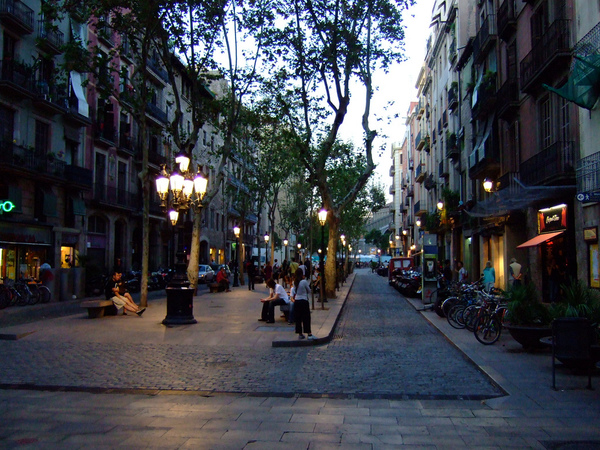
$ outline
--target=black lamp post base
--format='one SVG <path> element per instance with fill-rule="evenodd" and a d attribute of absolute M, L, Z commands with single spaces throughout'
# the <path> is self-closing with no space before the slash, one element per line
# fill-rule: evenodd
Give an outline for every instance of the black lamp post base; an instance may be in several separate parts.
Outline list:
<path fill-rule="evenodd" d="M 165 318 L 162 322 L 163 325 L 179 325 L 194 324 L 198 322 L 193 315 L 193 298 L 194 290 L 189 288 L 171 287 L 166 288 L 167 298 L 167 314 Z"/>

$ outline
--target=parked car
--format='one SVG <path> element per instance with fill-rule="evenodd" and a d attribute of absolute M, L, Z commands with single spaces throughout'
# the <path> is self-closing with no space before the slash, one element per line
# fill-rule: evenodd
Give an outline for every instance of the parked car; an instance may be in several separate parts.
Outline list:
<path fill-rule="evenodd" d="M 212 282 L 215 278 L 215 273 L 213 269 L 208 265 L 199 265 L 199 268 L 198 283 L 208 283 Z"/>
<path fill-rule="evenodd" d="M 210 266 L 213 270 L 215 274 L 215 278 L 216 276 L 216 275 L 221 268 L 222 267 L 224 267 L 227 274 L 229 277 L 231 274 L 231 272 L 229 266 L 225 264 L 210 264 Z"/>

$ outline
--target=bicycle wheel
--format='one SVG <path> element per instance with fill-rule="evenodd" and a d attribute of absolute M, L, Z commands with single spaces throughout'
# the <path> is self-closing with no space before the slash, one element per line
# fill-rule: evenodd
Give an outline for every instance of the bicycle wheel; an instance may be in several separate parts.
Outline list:
<path fill-rule="evenodd" d="M 461 329 L 465 328 L 464 322 L 462 321 L 462 317 L 465 307 L 465 306 L 461 304 L 457 304 L 450 309 L 446 317 L 448 322 L 452 327 L 457 329 Z"/>
<path fill-rule="evenodd" d="M 490 345 L 495 343 L 499 339 L 501 332 L 501 324 L 499 320 L 496 316 L 485 315 L 482 316 L 476 321 L 474 333 L 477 340 L 481 343 L 485 345 Z"/>
<path fill-rule="evenodd" d="M 26 287 L 26 286 L 19 284 L 15 284 L 15 288 L 17 295 L 17 299 L 16 301 L 17 305 L 22 306 L 29 304 L 29 291 Z"/>
<path fill-rule="evenodd" d="M 36 286 L 32 286 L 27 288 L 29 292 L 28 305 L 33 305 L 37 304 L 40 300 L 40 293 L 37 287 Z"/>
<path fill-rule="evenodd" d="M 442 304 L 442 310 L 445 317 L 447 317 L 449 312 L 451 308 L 457 304 L 461 300 L 457 297 L 448 297 Z"/>
<path fill-rule="evenodd" d="M 38 286 L 38 290 L 40 298 L 41 303 L 48 303 L 51 299 L 51 292 L 49 288 L 45 286 L 41 285 L 43 286 Z"/>
<path fill-rule="evenodd" d="M 464 309 L 463 316 L 463 320 L 465 327 L 468 331 L 473 332 L 475 328 L 475 323 L 478 317 L 480 306 L 476 305 L 471 305 Z"/>

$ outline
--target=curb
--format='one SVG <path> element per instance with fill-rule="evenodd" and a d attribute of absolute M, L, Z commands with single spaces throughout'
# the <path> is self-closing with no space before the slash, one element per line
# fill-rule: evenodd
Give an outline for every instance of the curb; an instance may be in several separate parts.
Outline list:
<path fill-rule="evenodd" d="M 342 312 L 353 286 L 355 275 L 351 274 L 347 280 L 347 286 L 345 286 L 343 290 L 340 290 L 340 297 L 336 300 L 340 300 L 340 303 L 336 302 L 336 306 L 330 307 L 330 316 L 336 314 L 333 320 L 328 316 L 325 323 L 332 323 L 326 336 L 311 340 L 274 340 L 271 346 L 280 348 L 303 347 L 322 345 L 331 342 L 334 336 L 334 331 L 339 321 Z M 337 309 L 337 312 L 332 310 Z"/>

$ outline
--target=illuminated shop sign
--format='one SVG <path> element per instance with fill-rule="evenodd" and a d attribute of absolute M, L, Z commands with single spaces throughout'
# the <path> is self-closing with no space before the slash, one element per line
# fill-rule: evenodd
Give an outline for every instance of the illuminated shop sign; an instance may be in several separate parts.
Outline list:
<path fill-rule="evenodd" d="M 0 214 L 11 212 L 15 207 L 15 204 L 9 200 L 0 200 Z"/>
<path fill-rule="evenodd" d="M 561 231 L 567 230 L 567 206 L 563 204 L 549 208 L 542 209 L 538 211 L 538 234 Z"/>

